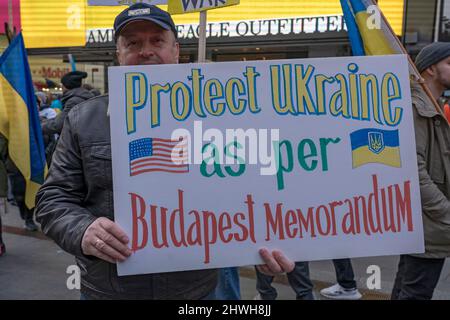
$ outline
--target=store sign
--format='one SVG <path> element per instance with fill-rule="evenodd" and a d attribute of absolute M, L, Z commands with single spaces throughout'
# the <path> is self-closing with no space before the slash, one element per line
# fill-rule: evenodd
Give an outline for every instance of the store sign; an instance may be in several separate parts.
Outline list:
<path fill-rule="evenodd" d="M 207 26 L 207 37 L 231 38 L 253 36 L 273 36 L 299 34 L 309 34 L 329 32 L 338 32 L 346 29 L 344 20 L 342 16 L 325 16 L 321 17 L 291 18 L 282 18 L 258 20 L 251 20 L 209 23 Z M 179 39 L 187 39 L 198 38 L 198 24 L 192 24 L 188 25 L 177 25 L 178 35 Z"/>
<path fill-rule="evenodd" d="M 258 20 L 250 20 L 223 22 L 210 22 L 207 26 L 207 37 L 218 38 L 224 39 L 229 38 L 257 36 L 272 36 L 287 35 L 310 34 L 329 32 L 339 32 L 346 29 L 345 21 L 342 16 L 323 16 L 321 17 L 297 18 L 282 18 Z M 114 34 L 112 29 L 98 29 L 94 30 L 89 30 L 86 34 L 86 42 L 89 44 L 99 44 L 111 42 L 113 41 Z M 176 26 L 179 39 L 191 39 L 198 38 L 198 24 L 182 24 Z"/>
<path fill-rule="evenodd" d="M 33 79 L 36 77 L 36 78 L 40 78 L 53 80 L 60 81 L 61 78 L 67 73 L 71 71 L 70 67 L 63 67 L 63 68 L 51 66 L 41 66 L 37 68 L 31 68 Z"/>
<path fill-rule="evenodd" d="M 94 30 L 88 30 L 86 34 L 86 44 L 90 45 L 101 44 L 112 43 L 114 40 L 114 30 L 112 29 L 98 29 Z"/>
<path fill-rule="evenodd" d="M 258 35 L 271 34 L 292 34 L 321 32 L 321 30 L 333 29 L 340 25 L 342 12 L 339 0 L 330 0 L 325 7 L 322 0 L 240 0 L 240 4 L 208 12 L 208 34 L 212 37 L 230 37 Z M 125 8 L 119 5 L 99 6 L 88 6 L 86 0 L 48 0 L 44 1 L 28 0 L 21 0 L 20 7 L 25 43 L 27 48 L 42 48 L 76 46 L 84 46 L 89 38 L 88 43 L 103 43 L 107 41 L 100 38 L 107 36 L 103 30 L 112 28 L 115 17 Z M 378 0 L 380 8 L 389 20 L 397 35 L 401 35 L 403 23 L 403 0 Z M 173 16 L 175 24 L 180 26 L 181 38 L 195 38 L 197 34 L 198 13 L 188 13 Z M 185 4 L 195 5 L 209 4 L 210 0 L 185 0 Z M 116 0 L 92 0 L 98 4 L 103 3 L 114 4 Z M 127 0 L 128 5 L 138 0 Z M 162 9 L 168 9 L 163 4 Z M 337 22 L 334 17 L 339 17 Z"/>
<path fill-rule="evenodd" d="M 59 59 L 51 59 L 40 56 L 29 56 L 30 69 L 33 81 L 38 88 L 47 87 L 47 80 L 51 80 L 59 86 L 61 82 L 61 79 L 64 75 L 72 70 L 69 63 L 64 63 Z M 87 83 L 98 89 L 102 92 L 104 92 L 104 66 L 84 63 L 76 63 L 77 70 L 83 71 L 87 72 L 88 76 L 82 83 Z"/>
<path fill-rule="evenodd" d="M 167 4 L 168 0 L 88 0 L 88 5 L 93 6 L 114 6 L 127 5 L 131 5 L 137 3 L 146 3 L 154 5 L 163 4 Z"/>
<path fill-rule="evenodd" d="M 118 263 L 118 275 L 174 271 L 260 264 L 258 248 L 281 249 L 294 261 L 305 261 L 424 252 L 424 246 L 419 184 L 411 102 L 407 54 L 386 56 L 303 59 L 193 64 L 112 67 L 108 69 L 112 160 L 115 220 L 128 235 L 133 253 L 124 263 Z"/>
<path fill-rule="evenodd" d="M 240 2 L 240 0 L 168 0 L 168 11 L 172 14 L 182 14 L 186 13 L 203 11 L 213 9 L 235 5 L 238 5 Z"/>
<path fill-rule="evenodd" d="M 44 58 L 37 56 L 30 56 L 29 59 L 30 69 L 32 76 L 34 82 L 45 82 L 45 78 L 51 80 L 59 84 L 62 76 L 71 71 L 70 64 L 66 63 L 62 63 L 59 59 L 52 59 Z"/>

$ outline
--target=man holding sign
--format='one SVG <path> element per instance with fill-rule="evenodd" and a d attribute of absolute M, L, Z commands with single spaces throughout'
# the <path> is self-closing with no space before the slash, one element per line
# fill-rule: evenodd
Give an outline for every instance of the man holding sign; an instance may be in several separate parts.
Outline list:
<path fill-rule="evenodd" d="M 108 109 L 108 96 L 103 95 L 85 102 L 75 107 L 67 117 L 48 177 L 38 194 L 36 210 L 38 219 L 44 232 L 53 239 L 66 251 L 76 256 L 77 263 L 82 271 L 81 292 L 85 299 L 207 299 L 212 298 L 217 279 L 216 269 L 139 275 L 121 277 L 117 276 L 116 261 L 123 262 L 132 255 L 129 245 L 129 236 L 114 222 L 112 179 L 110 124 Z M 174 22 L 168 13 L 154 6 L 142 2 L 129 7 L 116 17 L 114 26 L 119 65 L 178 64 L 179 46 Z M 264 272 L 271 274 L 291 271 L 294 264 L 278 251 L 271 253 L 263 248 L 260 252 L 262 258 L 267 264 L 261 267 Z"/>

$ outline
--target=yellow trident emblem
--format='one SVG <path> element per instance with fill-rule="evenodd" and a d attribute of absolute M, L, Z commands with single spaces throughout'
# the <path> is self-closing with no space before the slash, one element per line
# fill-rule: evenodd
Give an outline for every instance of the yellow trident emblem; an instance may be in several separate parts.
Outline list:
<path fill-rule="evenodd" d="M 385 147 L 383 138 L 383 134 L 379 132 L 369 132 L 368 135 L 369 145 L 368 143 L 369 150 L 376 154 L 378 154 L 383 151 L 383 150 Z"/>

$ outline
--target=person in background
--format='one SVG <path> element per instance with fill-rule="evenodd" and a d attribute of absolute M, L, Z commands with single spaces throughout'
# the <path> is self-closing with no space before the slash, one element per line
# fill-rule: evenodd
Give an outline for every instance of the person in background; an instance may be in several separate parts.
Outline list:
<path fill-rule="evenodd" d="M 41 126 L 46 121 L 54 118 L 57 116 L 57 112 L 52 108 L 48 104 L 48 96 L 42 92 L 36 92 L 37 103 L 39 110 L 39 115 Z M 51 161 L 52 156 L 56 146 L 59 134 L 54 133 L 43 133 L 44 146 L 47 166 L 50 167 Z"/>
<path fill-rule="evenodd" d="M 289 283 L 296 295 L 296 300 L 314 300 L 313 288 L 313 284 L 310 279 L 309 272 L 309 266 L 308 262 L 295 262 L 292 271 L 286 274 Z M 276 300 L 278 294 L 276 289 L 272 285 L 274 276 L 264 272 L 261 268 L 256 267 L 256 277 L 257 275 L 256 288 L 259 294 L 253 299 L 258 300 Z"/>
<path fill-rule="evenodd" d="M 48 95 L 43 92 L 38 91 L 35 94 L 37 98 L 37 102 L 39 111 L 39 116 L 41 120 L 44 119 L 46 120 L 55 118 L 57 115 L 56 111 L 48 104 Z"/>
<path fill-rule="evenodd" d="M 62 106 L 63 107 L 61 102 L 60 95 L 58 94 L 52 94 L 52 98 L 51 102 L 50 107 L 55 110 L 58 115 L 62 110 Z"/>
<path fill-rule="evenodd" d="M 7 196 L 7 191 L 8 185 L 6 168 L 5 164 L 7 156 L 7 141 L 4 136 L 0 134 L 0 257 L 5 254 L 6 250 L 2 235 L 2 222 L 1 215 L 6 209 L 6 204 L 5 199 Z"/>
<path fill-rule="evenodd" d="M 87 73 L 82 71 L 73 71 L 64 75 L 61 79 L 63 87 L 63 95 L 61 99 L 63 107 L 62 111 L 58 114 L 55 118 L 46 120 L 41 124 L 42 128 L 43 134 L 59 134 L 61 133 L 65 118 L 66 118 L 70 110 L 76 105 L 80 103 L 89 99 L 93 98 L 94 96 L 91 92 L 82 87 L 82 79 L 87 78 Z"/>
<path fill-rule="evenodd" d="M 14 201 L 13 204 L 18 206 L 21 218 L 24 220 L 24 228 L 28 231 L 34 231 L 38 230 L 38 226 L 35 223 L 33 217 L 34 210 L 27 208 L 25 204 L 25 190 L 26 184 L 25 179 L 8 155 L 8 143 L 6 138 L 0 134 L 0 198 L 8 196 L 9 189 L 11 189 L 11 196 Z M 3 244 L 3 248 L 4 250 L 4 245 L 2 241 L 0 241 L 0 245 Z"/>
<path fill-rule="evenodd" d="M 450 254 L 450 126 L 442 111 L 437 109 L 421 87 L 413 83 L 411 88 L 415 131 L 416 151 L 418 164 L 423 226 L 424 230 L 425 250 L 424 254 L 415 254 L 401 255 L 391 297 L 394 300 L 431 300 L 440 276 L 445 260 Z M 417 68 L 430 91 L 436 103 L 445 90 L 450 89 L 450 43 L 437 42 L 424 47 L 419 53 L 415 60 Z"/>
<path fill-rule="evenodd" d="M 219 272 L 218 279 L 218 283 L 215 290 L 216 299 L 221 300 L 240 300 L 241 298 L 240 286 L 239 271 L 238 267 L 225 267 L 227 268 L 222 268 L 217 271 Z"/>
<path fill-rule="evenodd" d="M 444 107 L 444 113 L 447 119 L 447 121 L 449 121 L 450 123 L 450 106 L 448 102 L 446 104 L 445 102 L 443 109 Z"/>
<path fill-rule="evenodd" d="M 101 95 L 101 93 L 99 89 L 93 87 L 92 85 L 88 84 L 83 84 L 83 87 L 89 91 L 95 96 L 97 96 Z"/>
<path fill-rule="evenodd" d="M 24 229 L 28 231 L 37 231 L 38 227 L 34 221 L 34 210 L 27 207 L 25 203 L 26 182 L 22 174 L 9 157 L 8 156 L 6 163 L 6 167 L 11 184 L 11 189 L 13 197 L 17 206 L 18 206 L 21 218 L 24 220 Z"/>
<path fill-rule="evenodd" d="M 336 274 L 337 283 L 332 286 L 322 289 L 320 292 L 321 295 L 329 299 L 344 300 L 358 300 L 362 298 L 361 294 L 357 288 L 353 268 L 350 259 L 332 259 Z"/>

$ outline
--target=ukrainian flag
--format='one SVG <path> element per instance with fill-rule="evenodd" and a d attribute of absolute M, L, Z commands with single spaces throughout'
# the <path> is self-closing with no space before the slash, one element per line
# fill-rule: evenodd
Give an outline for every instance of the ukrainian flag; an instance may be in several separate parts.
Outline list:
<path fill-rule="evenodd" d="M 350 135 L 352 152 L 353 168 L 355 168 L 368 163 L 379 163 L 394 167 L 401 167 L 399 140 L 398 130 L 388 131 L 389 130 L 371 129 L 363 129 L 352 132 Z"/>
<path fill-rule="evenodd" d="M 368 7 L 369 7 L 375 4 L 370 0 L 340 0 L 353 52 L 353 55 L 384 55 L 402 53 L 404 52 L 398 43 L 395 35 L 392 30 L 384 19 L 381 20 L 381 25 L 373 28 L 367 23 L 371 21 L 371 18 L 368 13 Z"/>
<path fill-rule="evenodd" d="M 26 180 L 26 189 L 25 200 L 27 207 L 31 209 L 35 206 L 35 197 L 40 185 L 44 182 L 44 178 L 46 173 L 46 164 L 43 139 L 38 113 L 37 105 L 28 61 L 23 39 L 22 34 L 19 33 L 0 57 L 0 133 L 8 139 L 8 149 L 9 155 Z"/>

